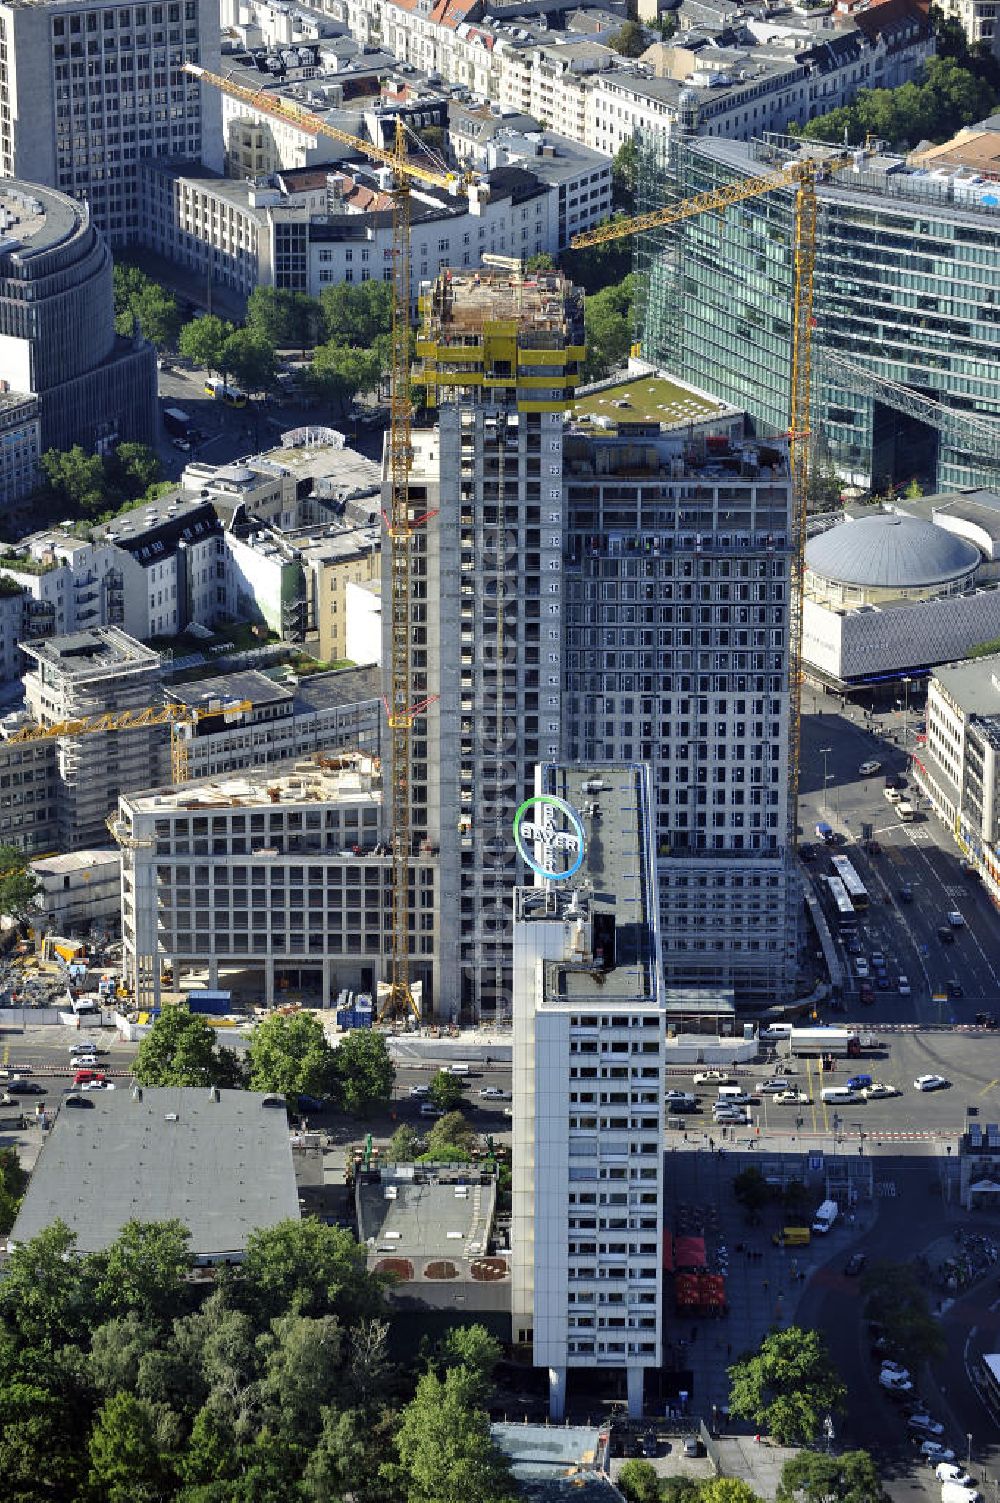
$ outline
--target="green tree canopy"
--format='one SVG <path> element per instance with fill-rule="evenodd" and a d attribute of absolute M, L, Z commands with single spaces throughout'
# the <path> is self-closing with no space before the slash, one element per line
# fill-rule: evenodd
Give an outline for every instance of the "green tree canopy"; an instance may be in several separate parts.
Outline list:
<path fill-rule="evenodd" d="M 360 352 L 370 348 L 391 332 L 392 316 L 392 285 L 377 279 L 359 284 L 340 283 L 324 288 L 320 296 L 320 303 L 326 340 L 336 345 L 349 346 Z"/>
<path fill-rule="evenodd" d="M 254 329 L 236 329 L 226 340 L 222 356 L 223 367 L 241 388 L 250 393 L 268 390 L 274 386 L 277 378 L 277 365 L 274 346 Z"/>
<path fill-rule="evenodd" d="M 388 1162 L 395 1163 L 410 1163 L 415 1160 L 419 1151 L 420 1136 L 411 1125 L 403 1123 L 395 1130 L 389 1143 L 386 1155 Z"/>
<path fill-rule="evenodd" d="M 298 348 L 303 352 L 314 344 L 321 317 L 319 302 L 305 294 L 288 289 L 259 286 L 253 289 L 248 299 L 245 324 L 246 329 L 261 339 L 272 348 Z"/>
<path fill-rule="evenodd" d="M 926 1362 L 944 1354 L 946 1345 L 938 1324 L 931 1312 L 926 1290 L 914 1265 L 881 1262 L 874 1265 L 862 1276 L 862 1290 L 866 1299 L 865 1312 L 868 1319 L 883 1323 L 894 1356 L 915 1373 Z"/>
<path fill-rule="evenodd" d="M 887 1495 L 882 1485 L 878 1466 L 868 1452 L 857 1450 L 834 1455 L 804 1449 L 784 1464 L 775 1503 L 887 1503 Z"/>
<path fill-rule="evenodd" d="M 106 484 L 104 463 L 100 455 L 87 453 L 77 444 L 67 451 L 49 450 L 42 454 L 40 464 L 50 489 L 59 499 L 65 502 L 73 515 L 97 516 L 107 507 Z"/>
<path fill-rule="evenodd" d="M 442 1068 L 434 1074 L 429 1083 L 428 1093 L 430 1101 L 442 1111 L 446 1113 L 459 1108 L 464 1099 L 465 1086 L 463 1080 Z"/>
<path fill-rule="evenodd" d="M 556 269 L 556 263 L 553 257 L 547 252 L 540 252 L 528 258 L 525 264 L 525 270 L 529 272 L 551 271 Z"/>
<path fill-rule="evenodd" d="M 438 1344 L 435 1353 L 435 1365 L 445 1372 L 461 1367 L 470 1377 L 469 1393 L 470 1401 L 479 1404 L 486 1404 L 491 1394 L 493 1374 L 503 1355 L 501 1345 L 483 1325 L 454 1326 Z"/>
<path fill-rule="evenodd" d="M 560 266 L 574 284 L 583 288 L 588 297 L 610 288 L 620 288 L 632 270 L 634 246 L 632 237 L 626 236 L 581 249 L 564 251 L 560 257 Z M 623 216 L 616 214 L 602 224 L 612 223 Z"/>
<path fill-rule="evenodd" d="M 910 81 L 894 89 L 860 89 L 851 104 L 836 109 L 807 123 L 800 132 L 805 138 L 859 145 L 870 135 L 885 141 L 896 150 L 910 150 L 922 140 L 944 142 L 962 127 L 990 115 L 997 102 L 996 88 L 952 57 L 937 56 L 927 60 L 921 80 Z"/>
<path fill-rule="evenodd" d="M 339 1101 L 344 1111 L 354 1115 L 366 1115 L 374 1105 L 388 1104 L 396 1077 L 385 1036 L 368 1029 L 353 1029 L 341 1042 L 335 1052 L 335 1064 Z"/>
<path fill-rule="evenodd" d="M 584 310 L 587 351 L 585 374 L 586 380 L 596 380 L 607 376 L 626 362 L 632 340 L 634 315 L 635 277 L 629 274 L 620 285 L 611 286 L 586 298 Z"/>
<path fill-rule="evenodd" d="M 181 354 L 195 365 L 211 372 L 226 374 L 228 369 L 225 363 L 227 341 L 234 331 L 232 325 L 215 315 L 208 315 L 192 320 L 183 326 L 179 334 L 178 345 Z"/>
<path fill-rule="evenodd" d="M 618 1475 L 617 1482 L 619 1488 L 629 1503 L 659 1503 L 661 1494 L 657 1471 L 650 1461 L 632 1459 L 625 1462 Z"/>
<path fill-rule="evenodd" d="M 106 1400 L 97 1413 L 89 1440 L 90 1484 L 107 1503 L 159 1503 L 171 1495 L 173 1478 L 167 1451 L 171 1441 L 177 1438 L 172 1415 L 131 1394 L 119 1393 Z"/>
<path fill-rule="evenodd" d="M 630 136 L 620 147 L 613 158 L 612 167 L 612 182 L 613 204 L 616 211 L 628 215 L 634 214 L 635 210 L 638 175 L 638 150 L 634 136 Z"/>
<path fill-rule="evenodd" d="M 22 1168 L 15 1148 L 2 1148 L 0 1152 L 0 1237 L 8 1234 L 12 1227 L 28 1180 L 27 1172 Z"/>
<path fill-rule="evenodd" d="M 703 1483 L 698 1498 L 698 1503 L 761 1503 L 760 1497 L 743 1479 L 727 1477 L 715 1477 Z"/>
<path fill-rule="evenodd" d="M 255 1028 L 248 1051 L 249 1083 L 252 1090 L 282 1093 L 292 1100 L 300 1093 L 321 1097 L 330 1096 L 336 1085 L 336 1052 L 327 1040 L 321 1022 L 311 1013 L 302 1012 L 290 1015 L 273 1013 Z"/>
<path fill-rule="evenodd" d="M 761 1210 L 772 1198 L 772 1193 L 761 1171 L 752 1165 L 735 1176 L 733 1183 L 733 1192 L 736 1199 L 748 1212 L 755 1213 Z"/>
<path fill-rule="evenodd" d="M 735 1416 L 749 1420 L 785 1445 L 806 1444 L 818 1437 L 825 1418 L 843 1411 L 846 1389 L 832 1365 L 825 1342 L 818 1332 L 791 1327 L 767 1335 L 757 1353 L 746 1356 L 728 1369 L 731 1382 L 730 1409 Z"/>
<path fill-rule="evenodd" d="M 145 1222 L 130 1220 L 101 1256 L 103 1275 L 97 1289 L 97 1297 L 102 1307 L 114 1313 L 133 1311 L 150 1323 L 172 1318 L 182 1313 L 188 1301 L 188 1276 L 195 1262 L 189 1248 L 189 1232 L 179 1221 Z"/>
<path fill-rule="evenodd" d="M 347 1231 L 312 1219 L 299 1222 L 288 1221 L 250 1235 L 240 1277 L 240 1296 L 268 1319 L 287 1311 L 312 1317 L 334 1314 L 345 1324 L 382 1312 L 381 1285 L 367 1272 L 365 1251 Z"/>
<path fill-rule="evenodd" d="M 384 367 L 384 351 L 381 344 L 371 347 L 356 347 L 332 341 L 316 346 L 312 362 L 305 376 L 306 389 L 316 398 L 343 412 L 355 396 L 377 390 Z"/>
<path fill-rule="evenodd" d="M 0 912 L 15 920 L 23 918 L 33 904 L 38 892 L 40 884 L 31 869 L 29 856 L 17 847 L 10 844 L 0 844 Z"/>
<path fill-rule="evenodd" d="M 387 1464 L 383 1470 L 388 1496 L 410 1503 L 516 1503 L 518 1490 L 511 1476 L 509 1463 L 492 1442 L 488 1413 L 475 1405 L 475 1384 L 463 1368 L 456 1368 L 441 1378 L 431 1371 L 419 1380 L 414 1398 L 403 1411 L 395 1439 L 399 1465 Z"/>
<path fill-rule="evenodd" d="M 139 1046 L 132 1073 L 139 1085 L 160 1086 L 239 1086 L 243 1084 L 243 1066 L 233 1051 L 218 1044 L 215 1032 L 202 1016 L 192 1013 L 185 1004 L 164 1008 Z"/>
<path fill-rule="evenodd" d="M 457 1110 L 448 1113 L 436 1120 L 428 1136 L 421 1160 L 428 1162 L 467 1162 L 475 1145 L 476 1135 L 462 1112 Z"/>
<path fill-rule="evenodd" d="M 606 45 L 623 56 L 637 59 L 647 48 L 649 44 L 644 28 L 635 20 L 626 20 L 617 30 L 608 34 L 604 40 Z"/>
<path fill-rule="evenodd" d="M 178 301 L 169 290 L 146 275 L 136 266 L 116 261 L 113 271 L 116 331 L 121 335 L 131 336 L 137 328 L 141 334 L 159 349 L 173 345 L 181 328 L 182 317 Z"/>

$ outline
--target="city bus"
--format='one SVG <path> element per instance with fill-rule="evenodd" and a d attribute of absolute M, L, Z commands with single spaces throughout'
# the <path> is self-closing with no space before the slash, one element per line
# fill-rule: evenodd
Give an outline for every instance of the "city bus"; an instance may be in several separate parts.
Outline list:
<path fill-rule="evenodd" d="M 835 876 L 840 879 L 855 910 L 859 912 L 865 910 L 869 904 L 869 896 L 866 888 L 849 859 L 841 854 L 831 857 L 831 863 Z"/>
<path fill-rule="evenodd" d="M 857 930 L 857 914 L 842 880 L 838 877 L 825 877 L 823 880 L 825 884 L 830 914 L 838 932 L 842 935 L 854 934 Z"/>
<path fill-rule="evenodd" d="M 239 388 L 226 383 L 218 378 L 210 377 L 206 379 L 204 389 L 206 394 L 220 400 L 228 406 L 239 408 L 246 406 L 247 402 L 247 395 Z"/>

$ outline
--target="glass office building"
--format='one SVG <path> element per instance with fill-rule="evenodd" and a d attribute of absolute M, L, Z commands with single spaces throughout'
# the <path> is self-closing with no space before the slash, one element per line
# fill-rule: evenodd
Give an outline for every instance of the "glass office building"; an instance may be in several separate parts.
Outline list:
<path fill-rule="evenodd" d="M 902 157 L 870 154 L 820 184 L 814 308 L 813 430 L 821 450 L 845 477 L 864 488 L 919 481 L 925 490 L 1000 483 L 1000 186 L 963 171 L 932 172 L 910 168 Z M 642 337 L 643 353 L 665 368 L 747 411 L 758 434 L 788 429 L 794 196 L 783 189 L 738 204 L 723 212 L 710 211 L 642 237 L 637 257 L 646 282 Z M 799 142 L 780 136 L 746 143 L 677 135 L 641 143 L 640 211 L 765 173 L 798 154 Z"/>

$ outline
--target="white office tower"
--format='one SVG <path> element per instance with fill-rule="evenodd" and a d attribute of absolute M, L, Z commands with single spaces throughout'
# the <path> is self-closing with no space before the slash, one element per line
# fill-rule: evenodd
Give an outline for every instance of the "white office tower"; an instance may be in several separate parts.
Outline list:
<path fill-rule="evenodd" d="M 566 537 L 564 572 L 564 646 L 563 757 L 586 760 L 641 760 L 651 765 L 664 973 L 670 987 L 734 988 L 737 1005 L 759 1005 L 795 995 L 799 898 L 788 833 L 791 528 L 791 486 L 785 445 L 744 441 L 727 434 L 660 434 L 659 425 L 631 423 L 616 436 L 593 437 L 577 428 L 564 434 Z"/>
<path fill-rule="evenodd" d="M 549 1368 L 551 1417 L 564 1415 L 567 1377 L 574 1367 L 626 1373 L 630 1415 L 641 1415 L 645 1370 L 660 1366 L 662 1337 L 663 1079 L 666 1021 L 661 975 L 656 874 L 648 769 L 640 764 L 543 765 L 536 773 L 536 798 L 520 820 L 520 842 L 537 867 L 535 887 L 517 887 L 514 898 L 513 1173 L 513 1332 L 515 1341 L 532 1342 L 534 1366 Z"/>

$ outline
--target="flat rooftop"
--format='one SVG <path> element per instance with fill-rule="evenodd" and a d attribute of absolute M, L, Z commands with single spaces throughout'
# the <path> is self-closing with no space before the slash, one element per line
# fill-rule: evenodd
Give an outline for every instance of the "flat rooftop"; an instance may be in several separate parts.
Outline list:
<path fill-rule="evenodd" d="M 10 1239 L 22 1244 L 61 1218 L 77 1236 L 79 1252 L 92 1253 L 108 1247 L 129 1220 L 179 1219 L 191 1231 L 191 1250 L 202 1257 L 242 1253 L 251 1233 L 288 1219 L 299 1220 L 299 1204 L 284 1103 L 270 1107 L 261 1093 L 221 1089 L 214 1098 L 207 1088 L 143 1088 L 136 1095 L 121 1081 L 116 1090 L 87 1093 L 85 1108 L 62 1107 L 42 1148 Z"/>
<path fill-rule="evenodd" d="M 246 670 L 196 680 L 176 682 L 165 688 L 165 698 L 192 708 L 208 708 L 246 700 L 254 706 L 289 702 L 293 697 L 293 691 L 258 670 Z M 210 733 L 213 727 L 211 721 L 206 728 Z"/>
<path fill-rule="evenodd" d="M 931 494 L 911 500 L 903 497 L 893 502 L 893 510 L 932 521 L 952 519 L 971 524 L 979 529 L 993 542 L 1000 542 L 1000 494 L 984 489 Z"/>
<path fill-rule="evenodd" d="M 658 960 L 655 866 L 652 859 L 647 770 L 641 764 L 547 764 L 543 770 L 543 792 L 566 802 L 574 811 L 584 836 L 582 859 L 574 875 L 515 889 L 515 916 L 522 921 L 563 919 L 566 934 L 565 958 L 545 960 L 542 1005 L 556 1007 L 589 1004 L 663 1007 Z M 574 931 L 581 922 L 592 943 L 590 950 L 580 951 Z M 563 859 L 563 870 L 574 855 L 572 849 Z M 535 843 L 536 859 L 541 859 L 541 842 Z M 576 828 L 562 817 L 562 823 L 572 830 Z"/>
<path fill-rule="evenodd" d="M 430 1166 L 406 1165 L 395 1169 L 384 1167 L 377 1177 L 361 1175 L 356 1186 L 360 1241 L 368 1246 L 369 1254 L 423 1258 L 434 1257 L 464 1259 L 485 1256 L 495 1205 L 496 1183 L 492 1175 L 482 1173 L 467 1165 L 435 1172 Z"/>
<path fill-rule="evenodd" d="M 42 666 L 68 677 L 92 678 L 116 669 L 135 667 L 157 668 L 160 663 L 160 655 L 116 627 L 95 627 L 45 639 L 36 639 L 23 644 L 23 649 Z"/>
<path fill-rule="evenodd" d="M 381 675 L 377 664 L 360 667 L 307 675 L 302 678 L 295 691 L 295 713 L 312 713 L 354 704 L 364 704 L 380 700 L 381 692 Z"/>
<path fill-rule="evenodd" d="M 327 758 L 305 758 L 295 764 L 294 770 L 275 774 L 217 776 L 185 784 L 179 789 L 157 789 L 123 796 L 134 813 L 162 814 L 166 812 L 194 811 L 211 808 L 216 810 L 330 803 L 381 804 L 380 781 L 375 762 L 372 758 L 343 752 Z"/>
<path fill-rule="evenodd" d="M 656 422 L 666 426 L 678 426 L 712 417 L 721 417 L 736 413 L 737 409 L 665 376 L 642 375 L 624 380 L 620 383 L 597 392 L 576 396 L 571 412 L 576 420 L 602 418 L 612 427 L 631 422 Z"/>
<path fill-rule="evenodd" d="M 532 1503 L 560 1503 L 564 1500 L 580 1500 L 584 1503 L 607 1503 L 616 1495 L 599 1469 L 600 1447 L 600 1432 L 589 1427 L 507 1423 L 496 1422 L 491 1425 L 492 1440 L 511 1461 L 513 1474 L 524 1496 Z"/>
<path fill-rule="evenodd" d="M 21 258 L 46 251 L 70 237 L 81 223 L 86 211 L 67 196 L 36 184 L 13 179 L 1 179 L 0 184 L 0 267 L 6 256 L 13 254 Z"/>
<path fill-rule="evenodd" d="M 934 674 L 948 694 L 966 713 L 985 717 L 1000 714 L 1000 653 L 936 668 Z"/>

